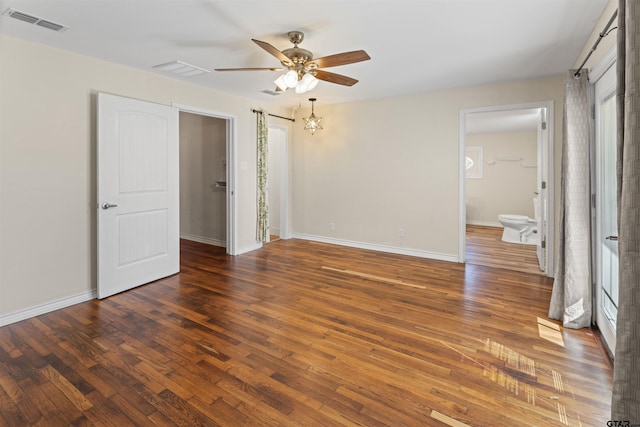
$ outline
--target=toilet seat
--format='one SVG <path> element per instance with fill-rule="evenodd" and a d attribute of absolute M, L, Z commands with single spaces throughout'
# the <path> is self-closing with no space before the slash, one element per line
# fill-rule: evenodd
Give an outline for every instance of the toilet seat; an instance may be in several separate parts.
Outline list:
<path fill-rule="evenodd" d="M 531 218 L 525 215 L 509 214 L 499 214 L 498 217 L 499 221 L 504 228 L 502 238 L 503 241 L 513 243 L 537 245 L 540 240 L 537 231 L 539 215 L 539 199 L 537 195 L 533 200 L 535 218 Z"/>
<path fill-rule="evenodd" d="M 536 234 L 537 232 L 537 221 L 525 215 L 507 214 L 501 214 L 497 217 L 504 228 L 502 238 L 503 241 L 513 243 L 537 244 Z"/>

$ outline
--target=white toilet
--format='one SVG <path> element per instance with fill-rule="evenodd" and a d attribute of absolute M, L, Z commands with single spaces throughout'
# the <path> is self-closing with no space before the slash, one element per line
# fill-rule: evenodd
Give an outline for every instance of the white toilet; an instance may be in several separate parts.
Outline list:
<path fill-rule="evenodd" d="M 539 218 L 539 201 L 538 197 L 533 198 L 535 218 L 530 218 L 524 215 L 501 214 L 497 217 L 504 228 L 502 237 L 502 241 L 513 243 L 536 245 L 539 243 L 539 239 L 537 231 L 537 218 Z"/>

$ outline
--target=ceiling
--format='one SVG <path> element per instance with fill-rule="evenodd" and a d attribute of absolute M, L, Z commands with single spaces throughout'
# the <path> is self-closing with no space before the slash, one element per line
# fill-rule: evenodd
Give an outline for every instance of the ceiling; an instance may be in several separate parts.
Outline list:
<path fill-rule="evenodd" d="M 213 71 L 197 76 L 175 78 L 259 101 L 293 108 L 313 96 L 325 104 L 387 97 L 556 75 L 573 66 L 608 1 L 596 0 L 286 0 L 0 0 L 0 13 L 10 8 L 68 26 L 65 32 L 57 32 L 0 15 L 0 32 L 9 35 L 156 73 L 172 75 L 153 69 L 154 65 L 179 60 Z M 305 38 L 300 47 L 311 50 L 315 58 L 364 48 L 372 60 L 328 69 L 361 80 L 354 87 L 348 87 L 322 82 L 310 93 L 299 95 L 290 90 L 277 97 L 262 92 L 275 89 L 273 81 L 280 73 L 267 71 L 239 72 L 215 72 L 214 68 L 245 67 L 279 67 L 278 61 L 251 41 L 252 37 L 267 42 L 281 50 L 291 46 L 286 33 L 292 30 L 304 31 Z"/>

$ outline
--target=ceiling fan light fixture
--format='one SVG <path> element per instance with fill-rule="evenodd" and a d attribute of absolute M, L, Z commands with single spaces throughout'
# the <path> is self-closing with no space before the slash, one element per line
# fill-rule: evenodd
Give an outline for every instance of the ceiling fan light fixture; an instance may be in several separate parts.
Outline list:
<path fill-rule="evenodd" d="M 311 74 L 307 73 L 301 78 L 296 87 L 296 93 L 304 93 L 313 89 L 318 85 L 318 79 Z"/>
<path fill-rule="evenodd" d="M 280 75 L 274 82 L 279 89 L 283 91 L 286 91 L 288 88 L 288 86 L 285 81 L 285 75 L 283 74 L 284 75 Z"/>
<path fill-rule="evenodd" d="M 298 73 L 294 70 L 290 70 L 284 74 L 284 81 L 289 88 L 295 88 L 298 82 Z"/>
<path fill-rule="evenodd" d="M 344 52 L 314 59 L 312 51 L 298 47 L 305 35 L 299 31 L 292 31 L 288 33 L 290 41 L 294 44 L 294 48 L 289 48 L 281 51 L 269 43 L 255 39 L 250 39 L 256 44 L 278 60 L 283 68 L 264 67 L 256 68 L 216 68 L 215 71 L 286 71 L 273 82 L 277 85 L 276 91 L 285 91 L 290 88 L 301 94 L 314 89 L 319 80 L 345 86 L 353 86 L 358 80 L 339 74 L 324 71 L 323 68 L 333 67 L 361 62 L 372 58 L 363 50 Z"/>

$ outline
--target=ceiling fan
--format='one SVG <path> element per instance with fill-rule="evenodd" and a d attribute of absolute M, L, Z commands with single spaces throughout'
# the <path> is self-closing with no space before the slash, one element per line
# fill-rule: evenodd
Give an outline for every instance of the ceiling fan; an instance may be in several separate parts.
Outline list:
<path fill-rule="evenodd" d="M 319 80 L 351 87 L 359 81 L 350 77 L 322 70 L 326 68 L 355 63 L 371 59 L 369 55 L 363 50 L 340 53 L 315 59 L 310 51 L 297 46 L 304 40 L 304 34 L 299 31 L 291 31 L 287 34 L 294 47 L 280 51 L 272 45 L 266 42 L 254 39 L 252 41 L 279 60 L 283 67 L 275 68 L 268 67 L 264 68 L 230 68 L 216 69 L 216 71 L 257 71 L 261 70 L 272 71 L 287 71 L 275 80 L 276 90 L 285 91 L 290 88 L 295 88 L 297 93 L 303 93 L 312 89 L 316 86 Z"/>

